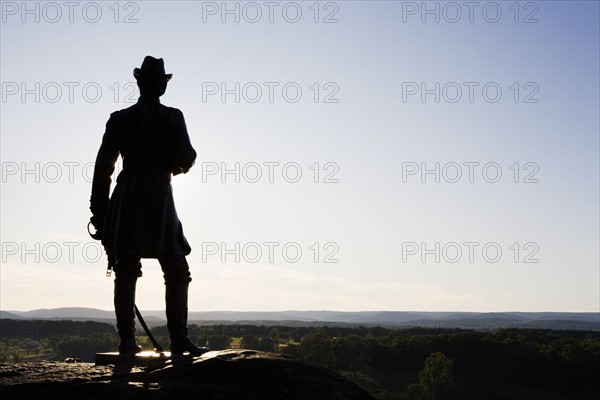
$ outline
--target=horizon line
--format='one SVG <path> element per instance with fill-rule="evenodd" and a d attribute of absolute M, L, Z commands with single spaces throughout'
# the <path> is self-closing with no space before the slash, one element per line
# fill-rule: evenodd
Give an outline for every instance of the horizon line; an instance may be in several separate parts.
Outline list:
<path fill-rule="evenodd" d="M 515 310 L 489 311 L 443 310 L 357 310 L 314 309 L 308 309 L 304 310 L 298 309 L 276 310 L 229 310 L 218 309 L 214 310 L 190 310 L 187 312 L 204 312 L 259 313 L 274 313 L 297 312 L 326 312 L 349 313 L 375 313 L 392 312 L 415 313 L 596 313 L 600 314 L 600 310 L 588 311 L 538 311 L 519 311 Z M 72 307 L 66 306 L 64 307 L 38 308 L 28 310 L 4 309 L 0 309 L 0 312 L 27 312 L 47 310 L 75 309 L 80 310 L 92 310 L 110 312 L 114 312 L 114 309 L 106 309 L 91 307 Z M 145 309 L 144 312 L 164 312 L 164 309 Z"/>

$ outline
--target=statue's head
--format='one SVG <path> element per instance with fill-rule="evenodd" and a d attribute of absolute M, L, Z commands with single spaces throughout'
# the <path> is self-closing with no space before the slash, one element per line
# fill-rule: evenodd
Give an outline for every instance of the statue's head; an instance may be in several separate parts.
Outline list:
<path fill-rule="evenodd" d="M 157 59 L 151 56 L 146 56 L 140 68 L 135 68 L 133 73 L 139 87 L 141 96 L 148 97 L 160 97 L 165 93 L 168 81 L 172 78 L 173 74 L 165 74 L 164 62 L 162 58 Z"/>

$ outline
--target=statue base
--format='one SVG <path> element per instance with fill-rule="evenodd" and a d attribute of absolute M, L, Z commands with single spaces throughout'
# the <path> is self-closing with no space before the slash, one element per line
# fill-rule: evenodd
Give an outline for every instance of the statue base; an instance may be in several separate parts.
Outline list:
<path fill-rule="evenodd" d="M 116 352 L 96 353 L 95 358 L 95 365 L 105 365 L 128 364 L 138 366 L 146 366 L 164 363 L 169 360 L 190 358 L 190 355 L 178 355 L 172 356 L 170 352 L 167 351 L 160 353 L 153 351 L 143 351 L 133 355 L 128 354 L 123 355 Z"/>

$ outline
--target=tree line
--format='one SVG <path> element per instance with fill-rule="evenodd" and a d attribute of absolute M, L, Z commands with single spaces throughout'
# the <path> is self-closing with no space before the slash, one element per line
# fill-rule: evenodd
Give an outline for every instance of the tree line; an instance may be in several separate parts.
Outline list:
<path fill-rule="evenodd" d="M 340 327 L 271 326 L 264 324 L 215 324 L 211 325 L 190 325 L 188 335 L 197 343 L 216 350 L 234 347 L 289 354 L 315 365 L 335 370 L 358 383 L 381 400 L 512 398 L 580 399 L 595 398 L 600 395 L 600 331 L 570 331 L 531 329 L 500 329 L 492 331 L 428 328 L 392 329 L 375 326 Z M 118 345 L 118 337 L 112 324 L 87 321 L 27 321 L 2 319 L 0 323 L 0 361 L 4 362 L 73 357 L 92 362 L 96 352 L 115 351 Z M 152 328 L 153 334 L 165 349 L 170 345 L 166 325 Z M 140 343 L 148 349 L 152 347 L 142 331 L 138 330 Z"/>

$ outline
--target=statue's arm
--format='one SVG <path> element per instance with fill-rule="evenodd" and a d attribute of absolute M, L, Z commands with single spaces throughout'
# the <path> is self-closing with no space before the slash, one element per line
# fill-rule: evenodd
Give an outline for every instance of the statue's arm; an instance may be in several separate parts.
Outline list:
<path fill-rule="evenodd" d="M 108 207 L 110 187 L 112 181 L 111 177 L 114 171 L 116 162 L 119 156 L 118 143 L 118 125 L 116 117 L 113 112 L 106 125 L 106 129 L 96 159 L 94 170 L 90 203 L 90 209 L 93 215 L 92 222 L 97 230 L 101 230 L 104 218 Z"/>
<path fill-rule="evenodd" d="M 196 159 L 197 154 L 191 143 L 183 114 L 179 110 L 175 110 L 175 133 L 176 139 L 175 154 L 173 162 L 173 174 L 176 175 L 180 173 L 187 173 L 194 164 Z"/>

